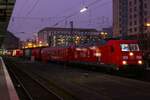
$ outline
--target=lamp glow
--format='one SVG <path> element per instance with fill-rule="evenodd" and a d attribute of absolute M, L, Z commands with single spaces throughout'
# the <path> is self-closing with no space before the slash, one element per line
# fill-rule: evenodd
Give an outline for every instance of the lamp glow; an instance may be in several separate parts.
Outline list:
<path fill-rule="evenodd" d="M 146 26 L 149 27 L 150 27 L 150 23 L 146 23 Z"/>
<path fill-rule="evenodd" d="M 133 52 L 130 52 L 129 55 L 132 56 L 134 55 Z"/>
<path fill-rule="evenodd" d="M 101 35 L 104 35 L 106 33 L 102 32 L 101 31 Z"/>
<path fill-rule="evenodd" d="M 127 61 L 122 61 L 123 66 L 124 65 L 127 65 Z"/>
<path fill-rule="evenodd" d="M 142 60 L 140 60 L 139 59 L 138 64 L 142 65 L 140 64 L 143 64 Z"/>
<path fill-rule="evenodd" d="M 85 10 L 86 12 L 88 8 L 86 7 L 85 7 L 81 9 L 80 12 L 81 13 L 85 12 Z"/>

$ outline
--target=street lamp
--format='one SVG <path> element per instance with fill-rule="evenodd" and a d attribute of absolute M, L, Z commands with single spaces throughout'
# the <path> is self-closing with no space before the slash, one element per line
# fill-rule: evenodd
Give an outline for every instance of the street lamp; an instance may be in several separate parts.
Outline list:
<path fill-rule="evenodd" d="M 88 7 L 85 7 L 81 9 L 80 12 L 81 13 L 82 13 L 88 10 Z"/>
<path fill-rule="evenodd" d="M 146 23 L 146 26 L 149 27 L 150 27 L 150 23 Z"/>

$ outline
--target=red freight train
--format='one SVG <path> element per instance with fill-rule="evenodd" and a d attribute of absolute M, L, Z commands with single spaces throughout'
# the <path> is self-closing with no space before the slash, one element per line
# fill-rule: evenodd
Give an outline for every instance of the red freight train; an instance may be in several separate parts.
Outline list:
<path fill-rule="evenodd" d="M 71 45 L 68 43 L 66 43 L 70 45 L 60 46 L 53 46 L 41 48 L 36 48 L 24 49 L 19 51 L 17 50 L 15 54 L 15 56 L 24 56 L 27 58 L 34 58 L 37 60 L 41 60 L 46 62 L 49 61 L 57 61 L 71 63 L 77 63 L 91 64 L 100 66 L 104 65 L 108 67 L 116 70 L 132 68 L 144 69 L 143 62 L 142 53 L 139 48 L 138 43 L 136 40 L 104 40 L 97 38 L 91 38 L 87 40 L 89 41 L 80 41 L 82 42 L 74 45 L 72 42 Z M 23 51 L 23 55 L 22 53 Z"/>
<path fill-rule="evenodd" d="M 122 69 L 131 68 L 129 67 L 135 68 L 144 69 L 143 65 L 142 52 L 141 52 L 137 43 L 137 41 L 133 40 L 108 40 L 108 41 L 102 44 L 97 42 L 92 44 L 93 45 L 88 45 L 84 44 L 84 46 L 76 46 L 70 47 L 72 46 L 66 47 L 51 47 L 43 48 L 41 51 L 41 59 L 44 61 L 54 61 L 71 62 L 93 64 L 102 65 L 106 65 L 109 67 L 117 70 Z M 133 66 L 130 66 L 131 65 Z"/>

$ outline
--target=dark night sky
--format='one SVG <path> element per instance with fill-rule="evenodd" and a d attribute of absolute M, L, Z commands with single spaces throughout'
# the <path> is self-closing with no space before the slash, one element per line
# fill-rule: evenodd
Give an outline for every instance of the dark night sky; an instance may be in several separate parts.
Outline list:
<path fill-rule="evenodd" d="M 70 27 L 70 26 L 69 22 L 72 21 L 74 22 L 74 27 L 79 28 L 95 28 L 100 30 L 103 27 L 108 27 L 112 25 L 112 0 L 16 0 L 15 8 L 14 9 L 10 22 L 8 26 L 8 30 L 16 35 L 22 39 L 33 38 L 33 33 L 35 33 L 42 28 L 47 26 L 52 27 L 57 23 L 60 21 L 61 21 L 56 27 Z M 79 13 L 80 10 L 84 5 L 88 7 L 88 11 L 85 12 L 81 14 L 82 13 Z M 65 18 L 71 15 L 73 14 L 73 16 L 68 18 Z"/>

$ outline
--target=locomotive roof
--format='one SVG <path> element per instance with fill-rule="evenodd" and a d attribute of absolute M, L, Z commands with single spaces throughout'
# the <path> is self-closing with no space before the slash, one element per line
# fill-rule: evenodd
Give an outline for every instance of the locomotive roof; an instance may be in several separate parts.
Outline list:
<path fill-rule="evenodd" d="M 109 40 L 107 41 L 112 42 L 125 43 L 138 43 L 138 41 L 136 40 Z"/>

